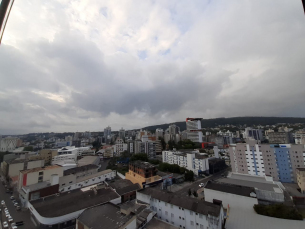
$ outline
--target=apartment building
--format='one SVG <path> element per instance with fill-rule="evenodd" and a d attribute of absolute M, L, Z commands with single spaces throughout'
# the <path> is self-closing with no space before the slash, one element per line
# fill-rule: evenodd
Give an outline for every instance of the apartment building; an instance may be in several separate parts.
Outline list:
<path fill-rule="evenodd" d="M 272 176 L 275 181 L 288 182 L 296 182 L 296 168 L 305 168 L 304 164 L 305 150 L 304 145 L 280 144 L 256 144 L 255 141 L 248 141 L 248 143 L 242 143 L 229 146 L 230 159 L 232 168 L 232 172 L 254 175 L 261 176 Z"/>
<path fill-rule="evenodd" d="M 117 138 L 115 144 L 115 148 L 116 156 L 120 156 L 122 152 L 127 151 L 127 144 L 124 143 L 123 139 L 119 138 Z"/>
<path fill-rule="evenodd" d="M 156 184 L 157 183 L 162 182 L 162 177 L 158 176 L 156 166 L 153 165 L 147 162 L 139 161 L 134 161 L 129 163 L 129 171 L 125 174 L 125 178 L 130 181 L 134 184 L 138 183 L 141 187 L 142 188 L 148 185 Z"/>
<path fill-rule="evenodd" d="M 198 143 L 202 143 L 203 141 L 203 136 L 201 128 L 201 118 L 188 118 L 186 119 L 186 123 L 187 139 L 188 139 L 194 142 Z"/>
<path fill-rule="evenodd" d="M 176 164 L 187 169 L 192 171 L 197 175 L 202 172 L 209 172 L 209 164 L 208 157 L 206 154 L 202 154 L 195 151 L 188 151 L 184 152 L 176 151 L 162 151 L 162 159 L 164 163 L 175 164 Z"/>
<path fill-rule="evenodd" d="M 296 172 L 297 176 L 297 183 L 300 188 L 302 193 L 305 194 L 305 168 L 298 168 Z"/>
<path fill-rule="evenodd" d="M 177 227 L 187 229 L 219 229 L 224 228 L 224 212 L 221 204 L 217 204 L 211 203 L 193 198 L 177 195 L 174 193 L 170 193 L 162 191 L 157 189 L 150 188 L 137 191 L 137 200 L 147 204 L 149 204 L 151 210 L 154 211 L 159 219 Z"/>
<path fill-rule="evenodd" d="M 43 149 L 39 151 L 38 156 L 39 156 L 43 157 L 41 158 L 45 160 L 45 164 L 49 165 L 50 163 L 51 165 L 52 159 L 52 158 L 58 155 L 58 150 L 47 149 Z"/>
<path fill-rule="evenodd" d="M 18 138 L 12 137 L 7 137 L 5 138 L 0 138 L 0 152 L 12 151 L 16 149 L 16 148 L 21 146 L 22 144 L 22 140 Z"/>
<path fill-rule="evenodd" d="M 268 134 L 269 143 L 272 144 L 285 144 L 294 143 L 294 142 L 293 138 L 292 133 L 288 132 L 272 132 Z"/>

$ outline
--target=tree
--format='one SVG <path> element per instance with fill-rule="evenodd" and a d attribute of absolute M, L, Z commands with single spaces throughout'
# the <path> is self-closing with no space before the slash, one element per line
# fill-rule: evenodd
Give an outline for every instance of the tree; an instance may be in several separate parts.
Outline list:
<path fill-rule="evenodd" d="M 198 195 L 196 191 L 194 189 L 193 194 L 193 196 L 196 197 L 198 197 Z"/>
<path fill-rule="evenodd" d="M 185 180 L 188 181 L 194 181 L 194 175 L 193 171 L 187 171 L 185 174 Z"/>
<path fill-rule="evenodd" d="M 147 162 L 148 160 L 147 154 L 143 153 L 138 153 L 140 154 L 136 154 L 132 155 L 131 159 L 129 160 L 134 161 L 139 160 Z"/>
<path fill-rule="evenodd" d="M 191 193 L 191 189 L 188 190 L 188 195 L 191 196 L 192 192 Z"/>

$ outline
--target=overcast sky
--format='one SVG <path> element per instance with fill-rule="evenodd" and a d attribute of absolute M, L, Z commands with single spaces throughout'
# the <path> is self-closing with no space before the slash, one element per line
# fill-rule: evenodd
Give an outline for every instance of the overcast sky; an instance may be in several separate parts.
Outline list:
<path fill-rule="evenodd" d="M 0 48 L 0 134 L 19 134 L 31 132 L 99 131 L 110 125 L 113 130 L 138 128 L 150 125 L 181 121 L 188 117 L 197 117 L 208 118 L 242 116 L 282 116 L 305 117 L 305 19 L 301 0 L 150 0 L 15 0 Z"/>

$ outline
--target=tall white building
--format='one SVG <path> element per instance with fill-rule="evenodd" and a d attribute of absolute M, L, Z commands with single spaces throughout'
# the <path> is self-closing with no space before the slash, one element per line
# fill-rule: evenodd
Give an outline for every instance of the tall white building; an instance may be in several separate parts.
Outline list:
<path fill-rule="evenodd" d="M 194 142 L 198 143 L 202 143 L 203 141 L 203 135 L 201 129 L 201 118 L 187 118 L 186 121 L 187 139 L 188 139 Z"/>
<path fill-rule="evenodd" d="M 115 146 L 115 151 L 117 156 L 120 156 L 121 153 L 126 150 L 127 152 L 127 144 L 125 144 L 123 140 L 121 138 L 117 138 L 119 139 L 116 139 Z"/>
<path fill-rule="evenodd" d="M 0 141 L 0 151 L 4 152 L 9 151 L 15 150 L 17 148 L 19 140 L 20 141 L 22 141 L 18 138 L 12 137 L 7 137 L 5 138 L 1 138 Z"/>
<path fill-rule="evenodd" d="M 174 151 L 162 151 L 162 159 L 164 163 L 175 164 L 180 165 L 178 166 L 183 167 L 194 172 L 197 176 L 200 172 L 208 172 L 209 170 L 209 166 L 208 157 L 206 154 L 202 154 L 198 153 L 195 151 L 184 152 Z"/>
<path fill-rule="evenodd" d="M 164 132 L 164 130 L 160 128 L 157 128 L 155 133 L 157 141 L 158 140 L 160 136 L 161 137 L 163 138 Z"/>

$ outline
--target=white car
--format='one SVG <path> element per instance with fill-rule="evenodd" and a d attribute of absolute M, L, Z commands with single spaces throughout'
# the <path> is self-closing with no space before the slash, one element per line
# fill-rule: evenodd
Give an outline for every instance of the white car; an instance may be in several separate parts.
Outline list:
<path fill-rule="evenodd" d="M 18 229 L 17 226 L 11 226 L 12 229 Z"/>
<path fill-rule="evenodd" d="M 14 204 L 15 207 L 19 205 L 18 204 L 17 202 L 15 203 Z"/>
<path fill-rule="evenodd" d="M 13 200 L 15 199 L 14 196 L 11 196 L 10 199 Z"/>
<path fill-rule="evenodd" d="M 202 187 L 204 187 L 204 183 L 200 183 L 199 185 L 200 189 Z"/>
<path fill-rule="evenodd" d="M 5 212 L 5 216 L 7 217 L 11 215 L 10 214 L 9 212 Z"/>
<path fill-rule="evenodd" d="M 8 224 L 5 220 L 3 223 L 3 227 L 6 228 L 8 228 Z"/>
<path fill-rule="evenodd" d="M 8 220 L 10 223 L 13 222 L 13 218 L 10 216 L 9 215 Z"/>
<path fill-rule="evenodd" d="M 1 202 L 1 205 L 5 205 L 5 201 L 3 199 Z"/>

